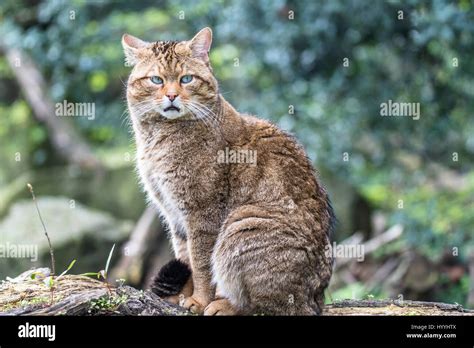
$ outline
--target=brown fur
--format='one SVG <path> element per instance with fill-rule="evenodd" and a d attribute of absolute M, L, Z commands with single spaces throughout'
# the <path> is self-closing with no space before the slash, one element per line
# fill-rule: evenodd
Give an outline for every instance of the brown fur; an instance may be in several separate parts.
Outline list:
<path fill-rule="evenodd" d="M 207 27 L 189 41 L 148 43 L 124 34 L 123 43 L 128 62 L 135 65 L 128 81 L 127 96 L 137 148 L 137 165 L 145 190 L 168 224 L 176 257 L 190 265 L 192 273 L 193 293 L 184 300 L 184 307 L 206 314 L 241 314 L 308 315 L 321 313 L 324 295 L 332 270 L 330 235 L 333 220 L 332 209 L 326 192 L 317 180 L 313 169 L 303 149 L 293 138 L 270 123 L 252 116 L 240 114 L 221 96 L 208 59 L 212 33 Z M 255 151 L 257 163 L 222 163 L 221 158 L 226 149 L 243 154 Z M 179 95 L 180 117 L 170 116 L 158 106 L 165 102 L 169 93 Z M 163 77 L 164 83 L 158 87 L 149 81 L 152 75 Z M 188 84 L 180 84 L 180 77 L 187 74 L 194 75 L 193 81 Z"/>

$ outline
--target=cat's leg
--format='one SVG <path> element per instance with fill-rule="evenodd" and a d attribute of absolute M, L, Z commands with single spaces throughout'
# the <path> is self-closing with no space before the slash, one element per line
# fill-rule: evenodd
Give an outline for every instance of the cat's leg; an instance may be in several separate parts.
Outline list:
<path fill-rule="evenodd" d="M 290 315 L 316 315 L 321 313 L 323 293 L 331 272 L 331 265 L 321 253 L 321 248 L 313 241 L 307 238 L 302 238 L 296 229 L 283 222 L 284 217 L 279 221 L 272 216 L 249 217 L 243 216 L 225 224 L 216 244 L 212 258 L 214 281 L 227 299 L 229 303 L 214 303 L 208 306 L 213 309 L 205 312 L 211 315 L 220 311 L 214 307 L 221 307 L 223 312 L 245 314 Z M 233 310 L 228 310 L 230 304 Z"/>
<path fill-rule="evenodd" d="M 202 314 L 209 303 L 215 299 L 215 286 L 212 284 L 211 261 L 212 252 L 217 238 L 218 225 L 219 227 L 218 215 L 213 212 L 200 211 L 193 214 L 189 219 L 189 228 L 187 238 L 190 261 L 192 271 L 193 289 L 193 294 L 189 297 L 185 299 L 183 306 L 184 307 L 198 314 Z"/>
<path fill-rule="evenodd" d="M 205 309 L 203 314 L 209 316 L 219 315 L 220 316 L 234 315 L 238 314 L 237 310 L 225 296 L 223 291 L 216 285 L 216 294 L 214 299 Z"/>
<path fill-rule="evenodd" d="M 187 238 L 185 233 L 175 227 L 176 228 L 171 228 L 169 233 L 174 254 L 176 259 L 177 259 L 190 266 L 190 260 L 187 245 Z"/>
<path fill-rule="evenodd" d="M 229 316 L 238 314 L 238 312 L 236 308 L 228 299 L 224 298 L 217 298 L 209 304 L 205 309 L 204 311 L 204 315 L 209 316 Z"/>

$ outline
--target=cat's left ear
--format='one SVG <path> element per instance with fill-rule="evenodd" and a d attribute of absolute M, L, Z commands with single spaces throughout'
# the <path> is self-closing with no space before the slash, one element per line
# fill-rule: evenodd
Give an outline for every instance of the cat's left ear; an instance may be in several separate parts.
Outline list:
<path fill-rule="evenodd" d="M 129 66 L 134 66 L 138 62 L 140 49 L 145 48 L 149 43 L 128 34 L 124 34 L 122 37 L 122 44 L 124 51 L 126 62 Z"/>
<path fill-rule="evenodd" d="M 212 31 L 208 26 L 199 31 L 190 42 L 190 47 L 192 52 L 192 56 L 196 58 L 202 59 L 205 63 L 209 63 L 209 53 L 212 42 Z"/>

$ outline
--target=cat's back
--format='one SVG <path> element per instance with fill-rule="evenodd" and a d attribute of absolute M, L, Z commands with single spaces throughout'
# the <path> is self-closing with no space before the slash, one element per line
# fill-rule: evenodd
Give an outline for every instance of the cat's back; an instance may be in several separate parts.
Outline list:
<path fill-rule="evenodd" d="M 314 169 L 303 147 L 293 135 L 281 129 L 270 121 L 262 119 L 252 115 L 242 114 L 246 130 L 248 141 L 246 147 L 256 150 L 256 156 L 259 166 L 269 172 L 274 176 L 279 178 L 281 182 L 293 183 L 298 182 L 298 186 L 304 191 L 315 191 L 317 184 Z"/>
<path fill-rule="evenodd" d="M 274 153 L 276 152 L 281 154 L 286 151 L 289 153 L 291 152 L 298 157 L 296 159 L 306 163 L 307 159 L 304 149 L 294 136 L 288 132 L 283 130 L 270 121 L 256 117 L 258 116 L 243 114 L 240 116 L 243 118 L 249 137 L 250 142 L 264 150 Z"/>

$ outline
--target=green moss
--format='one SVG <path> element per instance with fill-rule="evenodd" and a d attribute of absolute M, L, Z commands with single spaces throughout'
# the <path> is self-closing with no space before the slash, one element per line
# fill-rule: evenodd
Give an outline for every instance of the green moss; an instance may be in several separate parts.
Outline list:
<path fill-rule="evenodd" d="M 111 312 L 115 311 L 118 307 L 128 299 L 127 295 L 114 296 L 110 296 L 106 295 L 108 296 L 103 296 L 97 299 L 90 301 L 89 312 L 91 314 L 96 314 L 102 312 Z"/>

